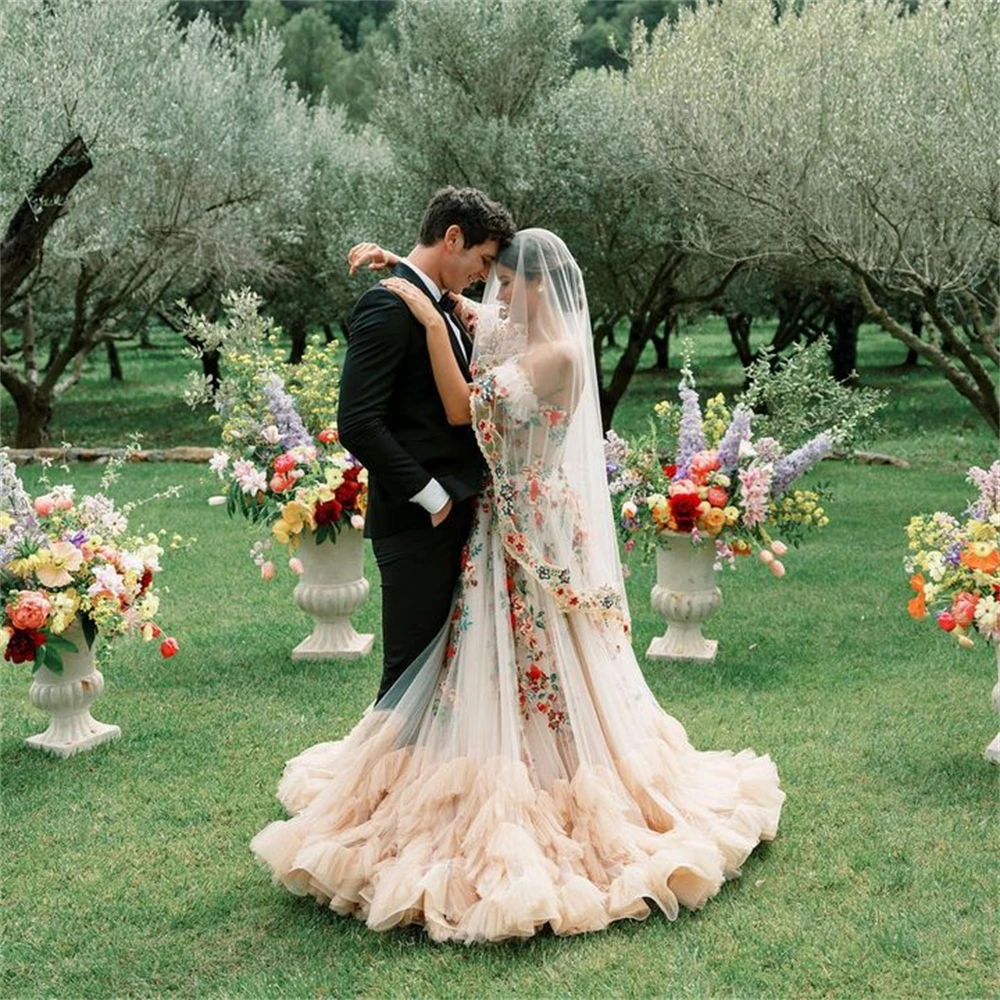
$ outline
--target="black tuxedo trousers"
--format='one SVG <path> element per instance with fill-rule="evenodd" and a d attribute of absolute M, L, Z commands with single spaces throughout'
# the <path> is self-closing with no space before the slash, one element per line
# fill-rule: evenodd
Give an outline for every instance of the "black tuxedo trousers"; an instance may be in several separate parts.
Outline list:
<path fill-rule="evenodd" d="M 429 514 L 426 527 L 413 528 L 382 538 L 374 539 L 372 543 L 381 578 L 383 654 L 383 672 L 376 701 L 381 700 L 399 677 L 435 637 L 448 619 L 456 586 L 461 572 L 461 555 L 470 533 L 476 499 L 469 499 L 455 504 L 449 517 L 436 528 L 431 526 Z"/>

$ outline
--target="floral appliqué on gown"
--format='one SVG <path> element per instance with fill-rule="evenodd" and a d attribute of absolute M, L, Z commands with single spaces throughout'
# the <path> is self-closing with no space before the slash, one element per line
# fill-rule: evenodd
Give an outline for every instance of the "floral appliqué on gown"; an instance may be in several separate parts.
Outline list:
<path fill-rule="evenodd" d="M 600 930 L 616 919 L 647 917 L 652 902 L 673 920 L 682 906 L 697 910 L 731 878 L 759 841 L 774 838 L 784 797 L 773 762 L 750 751 L 698 751 L 692 747 L 681 724 L 664 712 L 648 689 L 631 647 L 627 607 L 620 583 L 596 577 L 588 563 L 588 529 L 561 459 L 561 444 L 573 415 L 555 402 L 539 400 L 516 357 L 476 371 L 472 400 L 474 428 L 492 474 L 479 500 L 450 621 L 423 655 L 343 740 L 315 745 L 288 763 L 277 794 L 293 818 L 268 825 L 251 847 L 286 887 L 381 930 L 408 923 L 422 924 L 434 940 L 485 941 L 530 936 L 547 923 L 557 935 Z"/>

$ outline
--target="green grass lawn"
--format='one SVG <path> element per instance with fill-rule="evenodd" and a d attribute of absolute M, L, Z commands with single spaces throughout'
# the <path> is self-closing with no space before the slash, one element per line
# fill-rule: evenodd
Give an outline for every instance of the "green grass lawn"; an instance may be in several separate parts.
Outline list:
<path fill-rule="evenodd" d="M 309 629 L 291 599 L 291 574 L 263 585 L 246 553 L 255 535 L 203 501 L 216 489 L 207 468 L 156 464 L 126 468 L 118 495 L 127 499 L 181 482 L 183 496 L 141 509 L 146 524 L 200 538 L 197 547 L 166 562 L 163 619 L 182 646 L 179 656 L 163 662 L 152 645 L 122 644 L 105 667 L 107 687 L 94 715 L 122 726 L 122 741 L 63 761 L 25 749 L 22 740 L 45 725 L 27 700 L 28 671 L 6 663 L 0 676 L 5 706 L 2 743 L 4 920 L 4 997 L 592 997 L 597 996 L 982 997 L 998 995 L 996 913 L 998 879 L 997 774 L 979 755 L 998 727 L 989 705 L 994 659 L 982 645 L 969 653 L 905 614 L 904 525 L 913 511 L 964 507 L 963 469 L 991 461 L 995 446 L 967 405 L 928 371 L 896 371 L 903 349 L 874 333 L 866 339 L 862 381 L 894 389 L 885 434 L 875 448 L 910 459 L 910 468 L 826 462 L 821 477 L 835 489 L 830 526 L 784 559 L 789 574 L 779 582 L 755 562 L 721 578 L 725 605 L 705 629 L 721 643 L 712 665 L 643 663 L 651 688 L 701 748 L 754 748 L 775 758 L 788 796 L 778 839 L 750 857 L 743 872 L 698 914 L 615 926 L 597 935 L 472 948 L 432 945 L 416 929 L 377 934 L 274 887 L 248 851 L 249 839 L 282 812 L 273 795 L 284 760 L 314 742 L 343 736 L 370 701 L 378 682 L 380 649 L 357 663 L 291 662 L 288 651 Z M 169 386 L 182 367 L 165 352 L 160 375 L 125 357 L 145 398 L 127 383 L 114 410 L 164 444 L 212 443 L 213 434 L 183 423 Z M 711 327 L 698 343 L 702 388 L 735 387 L 740 377 L 721 331 Z M 115 443 L 99 385 L 79 386 L 81 417 L 70 439 L 76 444 Z M 628 583 L 639 655 L 662 627 L 648 607 L 653 568 L 639 561 Z M 623 431 L 642 417 L 649 403 L 670 393 L 673 377 L 641 372 L 620 414 Z M 80 489 L 95 487 L 100 470 L 76 465 L 70 475 Z M 378 588 L 356 624 L 377 633 Z M 39 471 L 24 470 L 30 488 Z"/>

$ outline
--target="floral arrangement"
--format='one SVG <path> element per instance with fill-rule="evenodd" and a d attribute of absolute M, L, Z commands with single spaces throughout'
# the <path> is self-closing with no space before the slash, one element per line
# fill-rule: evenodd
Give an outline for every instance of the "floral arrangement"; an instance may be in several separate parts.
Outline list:
<path fill-rule="evenodd" d="M 210 350 L 219 351 L 222 380 L 217 390 L 197 376 L 190 378 L 185 397 L 190 406 L 211 400 L 216 411 L 213 418 L 220 423 L 223 446 L 213 457 L 209 465 L 226 487 L 226 492 L 208 502 L 226 506 L 229 513 L 271 526 L 271 538 L 252 547 L 251 554 L 266 581 L 274 577 L 277 568 L 267 555 L 273 540 L 287 547 L 291 570 L 301 574 L 301 562 L 293 555 L 305 529 L 315 532 L 316 542 L 333 541 L 342 529 L 363 530 L 367 497 L 367 472 L 340 445 L 334 422 L 336 410 L 336 368 L 332 360 L 333 344 L 308 346 L 301 362 L 293 367 L 284 363 L 279 328 L 259 313 L 261 298 L 246 289 L 226 295 L 222 301 L 229 318 L 222 324 L 188 313 L 186 334 L 199 345 L 194 355 Z"/>
<path fill-rule="evenodd" d="M 2 591 L 3 620 L 0 642 L 4 660 L 16 663 L 32 662 L 34 671 L 43 666 L 59 674 L 63 670 L 62 653 L 77 651 L 77 645 L 64 635 L 78 618 L 88 647 L 100 636 L 107 642 L 124 635 L 139 634 L 147 641 L 160 639 L 160 654 L 167 659 L 178 653 L 178 643 L 173 637 L 165 637 L 156 621 L 161 599 L 154 582 L 164 550 L 158 534 L 129 535 L 128 516 L 138 503 L 118 507 L 106 494 L 123 459 L 109 463 L 97 494 L 77 496 L 72 484 L 51 486 L 45 473 L 41 480 L 47 491 L 33 498 L 27 494 L 5 449 L 0 454 L 0 484 L 5 500 L 0 516 L 0 587 Z M 155 497 L 175 495 L 174 488 Z M 173 546 L 182 541 L 175 535 Z"/>
<path fill-rule="evenodd" d="M 679 386 L 679 405 L 664 400 L 656 405 L 648 434 L 631 443 L 609 431 L 605 447 L 609 488 L 620 512 L 619 529 L 628 552 L 640 541 L 655 546 L 666 532 L 688 533 L 696 544 L 713 539 L 720 560 L 733 565 L 736 557 L 756 553 L 777 578 L 785 574 L 786 541 L 796 545 L 807 530 L 827 526 L 825 488 L 792 489 L 798 479 L 835 449 L 850 450 L 873 425 L 873 416 L 884 404 L 884 394 L 870 390 L 852 390 L 835 381 L 828 373 L 827 346 L 823 340 L 795 350 L 781 362 L 767 356 L 747 370 L 748 388 L 731 409 L 721 393 L 708 400 L 703 409 L 688 355 Z M 756 437 L 754 431 L 761 425 L 767 434 Z"/>
<path fill-rule="evenodd" d="M 996 461 L 987 470 L 977 467 L 968 469 L 968 481 L 978 488 L 978 497 L 966 510 L 961 520 L 942 511 L 912 517 L 907 527 L 908 551 L 905 563 L 915 595 L 907 605 L 912 618 L 925 618 L 932 608 L 938 627 L 955 636 L 962 647 L 972 647 L 977 633 L 988 642 L 1000 644 L 1000 461 Z"/>

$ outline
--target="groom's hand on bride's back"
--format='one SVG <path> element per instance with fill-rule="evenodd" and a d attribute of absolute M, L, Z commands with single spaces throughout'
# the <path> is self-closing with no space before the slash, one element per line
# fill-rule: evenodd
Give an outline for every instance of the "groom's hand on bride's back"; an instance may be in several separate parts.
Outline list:
<path fill-rule="evenodd" d="M 444 522 L 451 513 L 453 506 L 453 501 L 449 498 L 443 507 L 437 512 L 430 515 L 432 526 L 435 528 Z"/>

